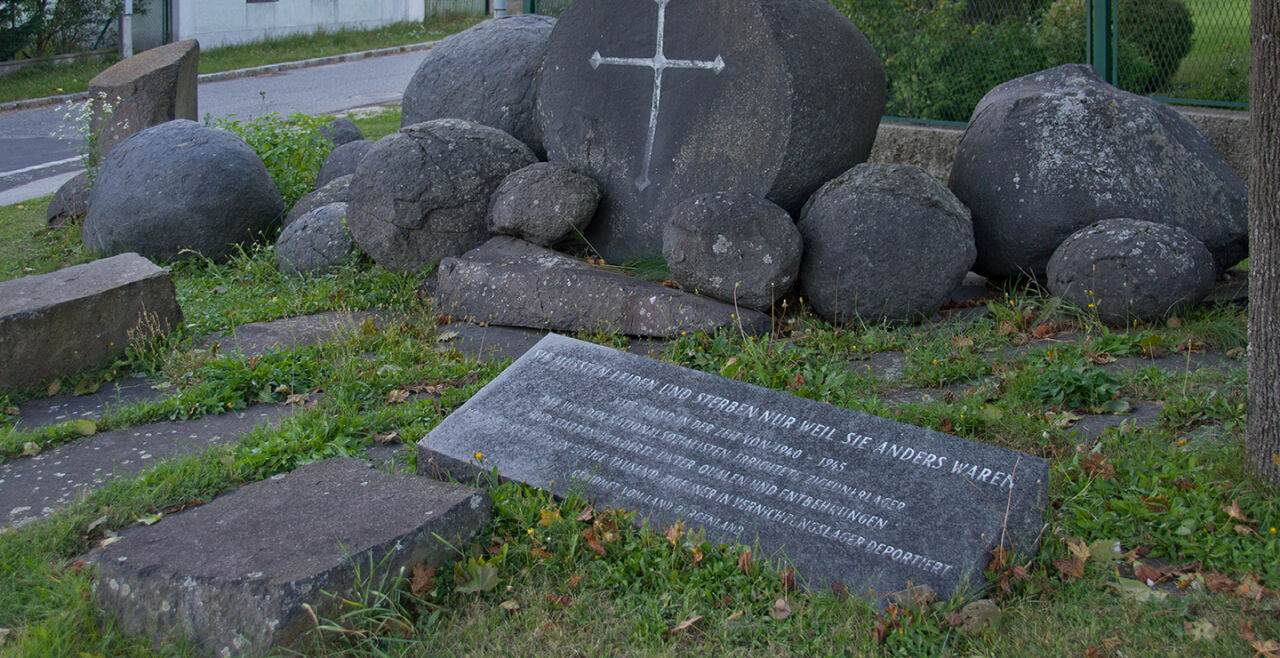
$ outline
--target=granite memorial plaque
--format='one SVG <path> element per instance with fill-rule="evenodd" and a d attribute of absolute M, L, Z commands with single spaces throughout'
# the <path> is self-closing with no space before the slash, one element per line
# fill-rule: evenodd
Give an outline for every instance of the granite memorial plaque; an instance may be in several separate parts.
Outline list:
<path fill-rule="evenodd" d="M 657 528 L 683 518 L 691 527 L 705 527 L 708 539 L 759 546 L 762 555 L 790 562 L 811 587 L 837 581 L 862 594 L 894 592 L 910 585 L 930 584 L 942 598 L 980 585 L 993 548 L 1000 545 L 1028 555 L 1036 551 L 1048 497 L 1046 460 L 551 334 L 542 340 L 418 443 L 418 471 L 424 474 L 468 480 L 482 469 L 562 495 L 575 490 L 602 506 L 633 509 Z"/>

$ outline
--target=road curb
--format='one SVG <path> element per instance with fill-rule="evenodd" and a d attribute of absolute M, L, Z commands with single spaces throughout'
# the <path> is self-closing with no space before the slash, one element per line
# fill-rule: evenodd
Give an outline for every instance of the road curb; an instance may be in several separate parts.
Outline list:
<path fill-rule="evenodd" d="M 199 75 L 198 83 L 213 82 L 270 74 L 291 70 L 346 62 L 381 56 L 400 54 L 432 49 L 438 41 L 431 41 L 356 52 L 252 67 Z M 0 104 L 0 113 L 41 107 L 79 101 L 88 98 L 87 91 L 68 94 L 4 102 Z"/>

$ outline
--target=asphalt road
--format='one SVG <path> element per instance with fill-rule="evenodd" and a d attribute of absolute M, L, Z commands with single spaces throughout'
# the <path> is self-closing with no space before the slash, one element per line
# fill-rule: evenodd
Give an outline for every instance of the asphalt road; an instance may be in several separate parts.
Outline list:
<path fill-rule="evenodd" d="M 354 108 L 398 101 L 426 51 L 417 51 L 263 75 L 199 84 L 199 117 L 233 115 L 242 119 L 251 119 L 274 111 L 285 115 L 297 112 L 312 114 L 330 114 Z M 0 206 L 50 194 L 65 180 L 81 169 L 75 145 L 51 136 L 63 126 L 62 111 L 54 106 L 0 114 Z"/>

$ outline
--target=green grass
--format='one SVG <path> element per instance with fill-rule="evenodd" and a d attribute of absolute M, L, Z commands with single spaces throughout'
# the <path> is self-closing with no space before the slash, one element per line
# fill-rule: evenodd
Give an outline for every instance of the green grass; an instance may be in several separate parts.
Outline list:
<path fill-rule="evenodd" d="M 1249 0 L 1182 0 L 1192 13 L 1195 29 L 1192 49 L 1180 66 L 1170 85 L 1161 95 L 1173 97 L 1248 103 L 1250 59 L 1249 33 L 1250 13 Z"/>
<path fill-rule="evenodd" d="M 200 53 L 199 73 L 209 73 L 387 47 L 437 40 L 471 26 L 481 18 L 475 16 L 446 14 L 429 17 L 421 23 L 401 23 L 368 30 L 341 30 L 210 49 Z M 104 60 L 34 67 L 0 77 L 0 102 L 86 91 L 90 79 L 119 59 L 109 58 Z"/>
<path fill-rule="evenodd" d="M 68 266 L 86 262 L 93 258 L 83 247 L 78 226 L 68 226 L 49 230 L 46 224 L 46 211 L 50 197 L 44 197 L 8 206 L 0 206 L 0 281 L 16 278 L 27 275 L 46 273 Z"/>
<path fill-rule="evenodd" d="M 713 545 L 694 529 L 638 527 L 627 514 L 601 510 L 585 516 L 586 501 L 572 495 L 562 500 L 517 484 L 490 484 L 495 519 L 428 583 L 415 590 L 392 574 L 362 564 L 362 583 L 314 633 L 317 655 L 719 655 L 1122 655 L 1252 656 L 1280 636 L 1280 599 L 1257 588 L 1280 589 L 1280 492 L 1252 480 L 1244 468 L 1246 308 L 1219 304 L 1125 330 L 1110 329 L 1032 288 L 1012 288 L 986 303 L 986 314 L 965 324 L 833 326 L 814 317 L 795 296 L 777 306 L 774 337 L 748 337 L 732 332 L 686 334 L 670 343 L 660 358 L 679 365 L 1049 459 L 1051 504 L 1039 555 L 996 567 L 986 574 L 1002 616 L 987 630 L 963 633 L 949 618 L 968 601 L 944 601 L 924 609 L 875 609 L 859 599 L 796 588 L 776 565 L 745 554 L 746 547 Z M 416 294 L 426 275 L 397 275 L 358 257 L 324 275 L 299 278 L 277 272 L 271 246 L 247 246 L 227 264 L 188 259 L 171 267 L 186 322 L 174 334 L 141 342 L 108 368 L 61 381 L 64 390 L 84 389 L 131 372 L 148 372 L 168 387 L 164 398 L 119 409 L 94 423 L 94 430 L 200 416 L 301 395 L 314 402 L 275 426 L 256 429 L 231 446 L 159 464 L 137 476 L 119 479 L 40 522 L 0 533 L 0 630 L 0 655 L 193 655 L 189 647 L 169 643 L 155 650 L 92 606 L 93 570 L 80 560 L 100 540 L 146 514 L 173 514 L 184 506 L 323 458 L 360 455 L 377 437 L 396 432 L 407 445 L 420 439 L 503 369 L 453 352 Z M 325 310 L 394 310 L 397 320 L 363 323 L 329 342 L 250 358 L 197 347 L 210 332 L 232 332 L 246 323 Z M 0 280 L 86 260 L 75 229 L 43 230 L 45 199 L 0 209 Z M 80 438 L 83 428 L 72 423 L 34 431 L 12 426 L 14 406 L 43 392 L 0 395 L 0 463 Z M 1114 428 L 1087 442 L 1074 433 L 1080 416 L 1140 404 L 1160 406 L 1152 425 Z M 1227 368 L 1187 372 L 1179 368 L 1102 369 L 1108 360 L 1171 354 L 1191 359 L 1188 349 L 1226 354 Z M 368 138 L 376 138 L 399 127 L 395 110 L 356 119 Z M 901 381 L 888 381 L 868 366 L 892 351 L 905 366 Z M 1163 590 L 1148 590 L 1132 570 L 1176 566 Z M 442 389 L 438 397 L 388 403 L 390 393 L 424 384 Z M 666 276 L 658 262 L 635 262 L 629 270 L 655 279 Z M 614 346 L 626 345 L 626 337 L 599 332 L 582 338 Z M 1076 337 L 1034 333 L 1049 324 Z M 412 454 L 398 468 L 413 469 Z M 585 531 L 602 542 L 596 551 Z"/>

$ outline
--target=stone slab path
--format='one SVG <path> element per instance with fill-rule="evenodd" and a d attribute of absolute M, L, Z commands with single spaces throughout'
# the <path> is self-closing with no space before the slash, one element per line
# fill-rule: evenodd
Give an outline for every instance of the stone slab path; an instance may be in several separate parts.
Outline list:
<path fill-rule="evenodd" d="M 301 647 L 317 623 L 308 606 L 320 617 L 335 616 L 339 601 L 323 592 L 341 593 L 351 587 L 355 568 L 384 575 L 411 571 L 415 565 L 439 566 L 456 556 L 453 546 L 465 546 L 492 518 L 489 495 L 473 488 L 409 474 L 385 474 L 363 460 L 340 458 L 321 461 L 242 487 L 205 504 L 168 516 L 153 526 L 133 527 L 93 557 L 99 566 L 94 596 L 99 605 L 116 614 L 134 632 L 151 634 L 157 641 L 183 635 L 201 654 L 221 656 L 264 655 L 274 646 Z"/>
<path fill-rule="evenodd" d="M 14 425 L 17 429 L 28 430 L 84 419 L 98 420 L 114 409 L 135 403 L 155 401 L 167 393 L 153 387 L 154 381 L 142 376 L 130 376 L 117 381 L 104 384 L 93 394 L 77 396 L 64 394 L 33 400 L 22 406 Z"/>
<path fill-rule="evenodd" d="M 0 527 L 12 525 L 17 526 L 47 517 L 54 511 L 115 477 L 136 474 L 162 460 L 188 455 L 214 446 L 234 443 L 244 434 L 260 425 L 277 423 L 290 409 L 282 405 L 256 405 L 244 410 L 180 422 L 166 421 L 105 432 L 54 448 L 35 456 L 16 459 L 0 465 Z"/>

